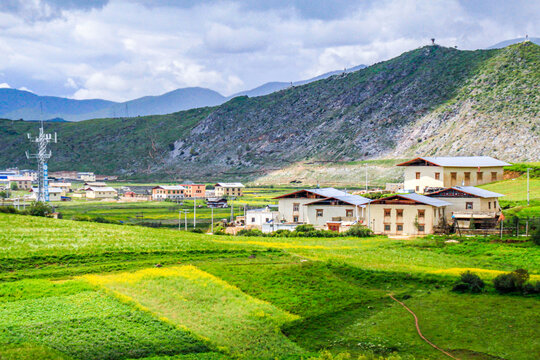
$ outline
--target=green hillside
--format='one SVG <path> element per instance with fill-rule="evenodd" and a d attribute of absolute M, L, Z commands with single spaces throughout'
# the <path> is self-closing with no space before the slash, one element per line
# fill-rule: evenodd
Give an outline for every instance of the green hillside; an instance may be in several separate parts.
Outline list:
<path fill-rule="evenodd" d="M 410 313 L 387 295 L 392 294 L 418 314 L 422 333 L 432 342 L 461 360 L 535 359 L 540 350 L 538 295 L 500 294 L 494 290 L 491 279 L 499 274 L 519 268 L 529 269 L 531 282 L 540 281 L 540 248 L 525 238 L 515 243 L 463 238 L 457 244 L 447 244 L 435 238 L 394 240 L 383 237 L 359 238 L 276 238 L 218 236 L 163 229 L 151 229 L 135 226 L 88 223 L 0 213 L 0 359 L 69 359 L 302 360 L 356 360 L 447 359 L 445 355 L 431 347 L 419 337 Z M 486 292 L 477 294 L 451 292 L 454 281 L 467 268 L 486 280 Z"/>
<path fill-rule="evenodd" d="M 163 177 L 190 179 L 254 178 L 301 161 L 352 161 L 383 158 L 402 158 L 416 153 L 446 155 L 493 155 L 508 161 L 531 161 L 540 158 L 540 129 L 538 125 L 540 70 L 540 46 L 528 42 L 494 50 L 463 51 L 437 46 L 427 46 L 405 53 L 398 57 L 355 72 L 335 76 L 301 86 L 296 86 L 261 97 L 237 97 L 218 107 L 198 109 L 168 115 L 120 119 L 100 119 L 71 124 L 47 124 L 47 131 L 58 131 L 60 143 L 53 148 L 54 156 L 50 163 L 51 170 L 74 169 L 117 174 L 142 178 Z M 0 124 L 1 150 L 0 166 L 31 166 L 23 156 L 28 144 L 24 134 L 37 125 L 16 121 L 1 120 Z"/>

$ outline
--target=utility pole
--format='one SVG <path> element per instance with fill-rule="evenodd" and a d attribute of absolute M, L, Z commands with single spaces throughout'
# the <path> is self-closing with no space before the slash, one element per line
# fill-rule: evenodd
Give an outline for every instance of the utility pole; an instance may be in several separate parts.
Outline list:
<path fill-rule="evenodd" d="M 530 193 L 529 178 L 529 174 L 530 168 L 527 168 L 527 206 L 531 205 L 530 204 Z"/>
<path fill-rule="evenodd" d="M 187 231 L 187 215 L 188 211 L 184 211 L 185 215 L 185 231 Z"/>
<path fill-rule="evenodd" d="M 179 210 L 179 217 L 178 230 L 182 229 L 181 228 L 181 216 L 182 210 Z"/>
<path fill-rule="evenodd" d="M 212 206 L 211 211 L 211 232 L 213 235 L 214 221 L 214 209 Z"/>
<path fill-rule="evenodd" d="M 57 134 L 54 132 L 54 139 L 52 135 L 44 133 L 43 122 L 42 120 L 40 123 L 39 135 L 32 139 L 31 134 L 27 133 L 27 138 L 32 142 L 37 143 L 38 147 L 38 152 L 34 154 L 30 154 L 27 150 L 26 155 L 27 159 L 33 158 L 37 159 L 38 165 L 38 191 L 36 195 L 36 201 L 41 202 L 49 202 L 48 181 L 48 168 L 47 161 L 52 155 L 51 150 L 47 151 L 47 146 L 50 142 L 57 143 Z"/>
<path fill-rule="evenodd" d="M 195 230 L 196 226 L 196 198 L 194 198 L 194 214 L 193 227 Z"/>
<path fill-rule="evenodd" d="M 365 168 L 365 190 L 367 194 L 368 191 L 368 168 L 367 164 L 364 164 Z"/>

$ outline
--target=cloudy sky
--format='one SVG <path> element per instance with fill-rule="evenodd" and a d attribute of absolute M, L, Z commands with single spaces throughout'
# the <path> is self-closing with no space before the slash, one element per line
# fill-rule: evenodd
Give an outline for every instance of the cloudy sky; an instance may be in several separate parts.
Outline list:
<path fill-rule="evenodd" d="M 79 99 L 100 98 L 121 101 L 147 95 L 157 95 L 180 87 L 197 86 L 207 87 L 227 95 L 271 81 L 294 81 L 312 77 L 328 71 L 385 60 L 428 43 L 433 36 L 439 44 L 464 49 L 484 48 L 504 40 L 530 35 L 539 37 L 540 1 L 377 0 L 369 1 L 337 0 L 332 1 L 300 0 L 279 1 L 275 0 L 177 0 L 1 0 L 0 5 L 0 86 L 27 89 L 41 95 L 65 96 Z"/>

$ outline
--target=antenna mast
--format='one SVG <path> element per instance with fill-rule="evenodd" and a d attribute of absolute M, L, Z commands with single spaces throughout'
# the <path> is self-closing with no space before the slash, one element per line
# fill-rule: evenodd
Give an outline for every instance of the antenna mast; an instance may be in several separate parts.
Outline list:
<path fill-rule="evenodd" d="M 37 143 L 38 152 L 34 154 L 30 154 L 27 150 L 25 156 L 29 159 L 33 158 L 37 159 L 38 165 L 38 191 L 36 195 L 36 201 L 41 202 L 49 202 L 48 181 L 48 168 L 47 161 L 52 155 L 51 151 L 46 149 L 49 142 L 57 143 L 57 135 L 55 131 L 54 135 L 44 133 L 43 121 L 41 119 L 40 124 L 39 135 L 34 138 L 28 132 L 27 136 L 30 142 Z"/>

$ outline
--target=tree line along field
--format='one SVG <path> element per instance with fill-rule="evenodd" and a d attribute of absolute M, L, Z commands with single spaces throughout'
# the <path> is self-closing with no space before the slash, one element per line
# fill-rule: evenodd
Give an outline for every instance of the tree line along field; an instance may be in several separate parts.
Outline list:
<path fill-rule="evenodd" d="M 520 268 L 528 269 L 534 282 L 540 279 L 540 248 L 529 241 L 506 243 L 475 239 L 449 244 L 435 237 L 412 240 L 392 240 L 381 237 L 359 238 L 263 238 L 216 236 L 164 229 L 54 219 L 17 215 L 0 214 L 0 358 L 7 359 L 330 359 L 384 358 L 401 359 L 443 359 L 447 357 L 424 342 L 417 334 L 412 316 L 387 295 L 392 294 L 417 313 L 421 330 L 427 338 L 459 359 L 537 359 L 540 352 L 540 300 L 537 296 L 501 295 L 494 291 L 489 280 L 498 274 Z M 485 292 L 480 294 L 455 293 L 450 290 L 459 274 L 468 268 L 480 275 L 488 284 Z"/>

